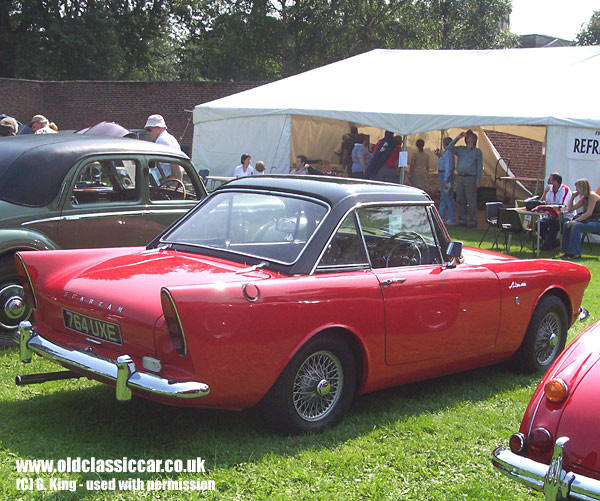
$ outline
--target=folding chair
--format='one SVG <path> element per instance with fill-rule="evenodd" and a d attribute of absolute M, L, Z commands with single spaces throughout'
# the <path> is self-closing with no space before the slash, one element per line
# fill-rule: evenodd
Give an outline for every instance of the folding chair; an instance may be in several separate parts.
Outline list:
<path fill-rule="evenodd" d="M 525 228 L 522 223 L 521 217 L 517 211 L 506 209 L 500 209 L 498 216 L 498 228 L 504 234 L 506 253 L 510 253 L 511 235 L 519 235 L 521 245 L 520 252 L 521 252 L 524 246 L 523 235 L 529 238 L 534 230 Z"/>
<path fill-rule="evenodd" d="M 494 242 L 492 246 L 492 250 L 495 245 L 498 249 L 498 245 L 497 241 L 499 233 L 498 232 L 498 218 L 499 210 L 504 208 L 504 204 L 501 202 L 486 202 L 485 211 L 486 221 L 488 225 L 479 243 L 480 248 L 484 240 L 490 227 L 494 229 Z"/>

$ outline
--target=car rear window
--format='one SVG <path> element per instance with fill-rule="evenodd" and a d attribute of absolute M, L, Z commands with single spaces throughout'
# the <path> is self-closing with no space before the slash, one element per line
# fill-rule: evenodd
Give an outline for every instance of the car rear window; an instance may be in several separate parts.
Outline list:
<path fill-rule="evenodd" d="M 162 242 L 190 245 L 228 251 L 283 263 L 290 264 L 296 260 L 319 225 L 327 212 L 327 207 L 319 202 L 304 198 L 275 194 L 236 192 L 222 192 L 214 195 L 189 217 L 163 238 Z"/>

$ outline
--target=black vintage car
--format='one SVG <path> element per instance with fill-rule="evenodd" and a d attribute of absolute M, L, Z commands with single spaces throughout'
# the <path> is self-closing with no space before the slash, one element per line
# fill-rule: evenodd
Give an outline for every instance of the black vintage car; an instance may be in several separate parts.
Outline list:
<path fill-rule="evenodd" d="M 29 314 L 29 306 L 22 301 L 23 294 L 14 269 L 14 255 L 16 251 L 145 245 L 166 227 L 206 195 L 204 185 L 186 154 L 150 142 L 103 136 L 68 134 L 48 135 L 30 135 L 0 138 L 0 334 L 10 334 Z"/>

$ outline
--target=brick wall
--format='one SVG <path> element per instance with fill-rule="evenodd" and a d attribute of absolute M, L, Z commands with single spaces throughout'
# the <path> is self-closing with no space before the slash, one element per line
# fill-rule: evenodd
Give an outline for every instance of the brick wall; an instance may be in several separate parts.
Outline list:
<path fill-rule="evenodd" d="M 89 81 L 43 82 L 0 78 L 0 112 L 14 117 L 27 124 L 35 114 L 42 114 L 58 125 L 60 129 L 73 130 L 80 129 L 104 120 L 116 122 L 127 128 L 143 128 L 148 115 L 157 113 L 163 115 L 170 131 L 178 140 L 185 130 L 181 144 L 192 147 L 193 125 L 191 119 L 186 129 L 191 114 L 184 110 L 193 110 L 194 106 L 249 89 L 261 85 L 266 82 L 109 82 Z"/>
<path fill-rule="evenodd" d="M 501 157 L 508 163 L 508 159 L 510 159 L 510 168 L 515 177 L 536 178 L 540 175 L 543 179 L 544 175 L 545 155 L 542 155 L 542 143 L 537 141 L 509 134 L 493 131 L 485 131 L 487 136 L 494 145 Z M 535 192 L 536 181 L 523 183 L 530 191 Z M 542 180 L 538 185 L 538 191 L 543 190 L 546 181 Z"/>

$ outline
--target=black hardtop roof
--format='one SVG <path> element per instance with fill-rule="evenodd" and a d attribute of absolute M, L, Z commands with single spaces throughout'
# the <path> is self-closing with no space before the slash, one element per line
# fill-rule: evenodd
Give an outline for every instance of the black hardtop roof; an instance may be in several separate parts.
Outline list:
<path fill-rule="evenodd" d="M 359 196 L 366 201 L 368 200 L 431 201 L 430 197 L 420 189 L 403 185 L 343 177 L 290 175 L 257 175 L 234 179 L 216 190 L 216 192 L 232 189 L 246 189 L 290 192 L 319 198 L 334 206 L 339 202 L 349 197 L 355 197 Z"/>
<path fill-rule="evenodd" d="M 66 174 L 77 161 L 90 155 L 107 154 L 131 155 L 144 154 L 164 155 L 185 159 L 189 158 L 182 152 L 178 152 L 167 147 L 146 141 L 133 139 L 94 135 L 67 133 L 54 134 L 32 134 L 13 137 L 0 138 L 0 199 L 21 205 L 40 206 L 46 205 L 55 197 Z"/>

